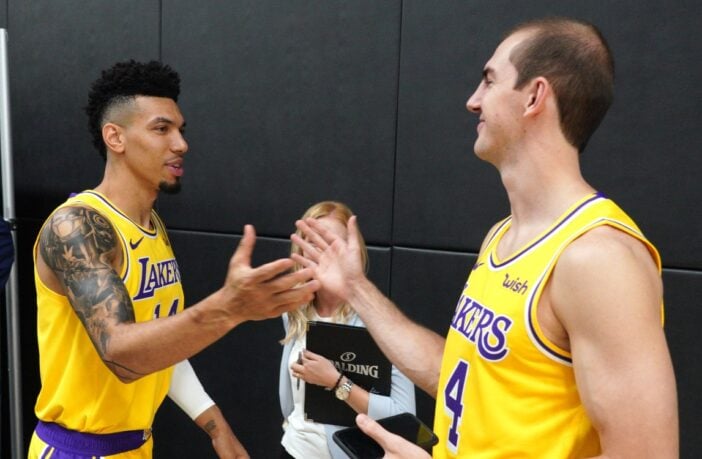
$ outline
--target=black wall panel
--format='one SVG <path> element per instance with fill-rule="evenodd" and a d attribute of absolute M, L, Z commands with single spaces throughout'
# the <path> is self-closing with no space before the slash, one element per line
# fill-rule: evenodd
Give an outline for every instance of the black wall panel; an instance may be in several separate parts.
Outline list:
<path fill-rule="evenodd" d="M 477 250 L 484 234 L 497 219 L 508 212 L 498 175 L 492 167 L 475 159 L 472 152 L 476 124 L 465 108 L 465 102 L 479 80 L 483 65 L 498 42 L 502 26 L 500 2 L 468 2 L 460 1 L 438 2 L 404 1 L 403 5 L 398 120 L 395 208 L 393 241 L 401 245 L 446 249 L 466 249 Z"/>
<path fill-rule="evenodd" d="M 702 148 L 702 132 L 698 127 L 702 109 L 697 101 L 702 100 L 702 67 L 690 57 L 702 55 L 702 43 L 699 39 L 699 19 L 702 8 L 699 3 L 685 0 L 670 2 L 616 2 L 592 12 L 593 18 L 601 27 L 614 53 L 617 70 L 614 104 L 583 156 L 583 171 L 597 187 L 617 201 L 635 220 L 660 251 L 666 267 L 702 269 L 702 212 L 692 203 L 702 201 L 702 188 L 697 177 L 702 167 L 702 157 L 696 153 Z"/>
<path fill-rule="evenodd" d="M 193 358 L 191 362 L 208 393 L 219 405 L 235 433 L 254 458 L 275 457 L 282 434 L 282 419 L 278 397 L 278 375 L 282 348 L 278 341 L 285 336 L 280 318 L 264 321 L 246 323 L 236 328 L 222 339 Z M 239 237 L 180 231 L 171 231 L 171 238 L 183 280 L 187 305 L 191 305 L 221 287 L 229 260 L 238 242 Z M 154 429 L 156 457 L 215 457 L 207 436 L 171 401 L 167 400 L 157 417 Z M 390 249 L 369 247 L 370 276 L 385 293 L 389 292 Z M 290 249 L 289 242 L 279 239 L 259 238 L 254 251 L 253 266 L 259 265 L 287 255 Z"/>
<path fill-rule="evenodd" d="M 186 86 L 181 104 L 189 126 L 191 151 L 186 159 L 186 186 L 196 189 L 176 205 L 164 202 L 162 212 L 176 227 L 239 232 L 244 223 L 254 223 L 262 234 L 286 236 L 294 219 L 312 203 L 326 199 L 344 200 L 360 215 L 374 216 L 363 221 L 368 241 L 388 244 L 391 229 L 400 2 L 366 0 L 347 3 L 321 1 L 211 2 L 207 5 L 186 1 L 164 1 L 163 34 L 163 59 L 181 72 Z"/>
<path fill-rule="evenodd" d="M 92 145 L 87 129 L 87 118 L 84 112 L 90 83 L 98 77 L 100 70 L 118 61 L 129 59 L 146 60 L 159 58 L 159 0 L 66 2 L 10 0 L 9 9 L 9 50 L 16 196 L 18 217 L 43 218 L 71 192 L 94 187 L 101 181 L 104 162 Z"/>
<path fill-rule="evenodd" d="M 666 320 L 665 329 L 676 375 L 680 418 L 681 458 L 699 458 L 702 451 L 702 439 L 699 434 L 702 429 L 702 421 L 699 414 L 702 409 L 702 397 L 700 393 L 700 380 L 702 380 L 702 349 L 699 345 L 699 306 L 702 295 L 702 273 L 693 271 L 665 270 L 664 275 Z"/>
<path fill-rule="evenodd" d="M 398 123 L 394 242 L 405 245 L 476 250 L 489 226 L 508 212 L 506 198 L 495 170 L 475 158 L 472 152 L 477 117 L 467 112 L 464 104 L 479 82 L 481 70 L 506 30 L 519 22 L 548 15 L 574 16 L 597 23 L 611 44 L 617 64 L 617 83 L 614 105 L 582 157 L 586 178 L 616 201 L 635 218 L 660 249 L 667 266 L 702 268 L 702 237 L 693 237 L 680 244 L 676 235 L 702 234 L 702 212 L 688 205 L 702 198 L 697 176 L 702 167 L 702 158 L 697 153 L 702 146 L 702 134 L 695 126 L 702 117 L 702 87 L 697 83 L 702 75 L 702 69 L 691 57 L 702 55 L 702 42 L 689 38 L 699 35 L 699 3 L 689 1 L 650 3 L 630 1 L 592 4 L 576 1 L 515 2 L 511 1 L 473 2 L 456 1 L 430 2 L 406 0 L 403 4 Z"/>

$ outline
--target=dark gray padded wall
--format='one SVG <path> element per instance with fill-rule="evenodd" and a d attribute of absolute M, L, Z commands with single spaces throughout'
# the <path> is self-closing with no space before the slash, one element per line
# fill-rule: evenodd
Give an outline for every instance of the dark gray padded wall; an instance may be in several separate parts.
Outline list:
<path fill-rule="evenodd" d="M 129 59 L 147 60 L 159 58 L 159 0 L 130 0 L 122 2 L 29 2 L 12 0 L 9 5 L 10 67 L 14 156 L 17 205 L 18 217 L 45 217 L 54 206 L 65 199 L 68 193 L 96 186 L 101 179 L 104 165 L 87 134 L 87 118 L 83 112 L 90 83 L 99 76 L 99 71 L 117 61 Z"/>
<path fill-rule="evenodd" d="M 699 173 L 702 169 L 702 157 L 696 153 L 702 149 L 702 132 L 699 128 L 702 110 L 698 101 L 702 100 L 702 68 L 692 56 L 702 56 L 702 44 L 699 37 L 699 19 L 702 9 L 698 2 L 684 0 L 672 2 L 612 2 L 605 8 L 594 8 L 590 13 L 596 24 L 600 25 L 612 48 L 617 68 L 614 104 L 583 156 L 584 173 L 592 183 L 618 202 L 637 222 L 641 228 L 660 250 L 665 266 L 680 268 L 702 268 L 702 213 L 696 203 L 702 200 Z"/>
<path fill-rule="evenodd" d="M 165 2 L 163 13 L 163 59 L 180 71 L 185 85 L 181 105 L 189 126 L 190 153 L 186 157 L 185 186 L 193 190 L 174 207 L 164 201 L 161 211 L 172 225 L 182 228 L 240 232 L 244 223 L 254 223 L 261 234 L 285 236 L 291 231 L 291 223 L 312 203 L 326 199 L 345 200 L 359 215 L 374 216 L 363 221 L 368 242 L 388 243 L 391 231 L 400 2 L 370 0 L 346 3 L 322 1 L 214 2 L 207 5 L 184 0 Z"/>
<path fill-rule="evenodd" d="M 667 266 L 702 268 L 702 238 L 682 236 L 702 233 L 702 212 L 688 204 L 702 199 L 698 176 L 702 166 L 702 131 L 696 127 L 702 116 L 701 68 L 692 57 L 702 55 L 702 43 L 694 38 L 699 32 L 700 3 L 689 1 L 652 3 L 629 1 L 592 4 L 573 0 L 526 2 L 500 1 L 482 2 L 405 0 L 403 4 L 399 97 L 394 242 L 407 245 L 477 250 L 484 233 L 497 218 L 507 213 L 506 199 L 496 172 L 475 158 L 472 151 L 477 117 L 465 111 L 465 102 L 479 82 L 482 67 L 499 42 L 502 34 L 518 22 L 547 15 L 568 15 L 592 21 L 600 27 L 611 44 L 617 64 L 617 85 L 614 105 L 582 157 L 585 176 L 632 215 L 660 249 Z"/>
<path fill-rule="evenodd" d="M 664 274 L 666 322 L 665 326 L 668 343 L 673 360 L 677 380 L 680 420 L 681 458 L 699 458 L 702 451 L 702 439 L 699 434 L 701 426 L 699 414 L 702 410 L 702 397 L 700 393 L 700 380 L 702 380 L 702 349 L 699 345 L 699 327 L 700 317 L 699 306 L 702 295 L 702 275 L 699 271 L 665 270 Z"/>
<path fill-rule="evenodd" d="M 473 158 L 472 145 L 474 140 L 475 124 L 464 108 L 467 97 L 479 80 L 483 64 L 498 39 L 501 24 L 492 24 L 492 16 L 502 16 L 498 2 L 485 3 L 456 1 L 440 2 L 403 1 L 402 40 L 398 110 L 396 185 L 393 241 L 399 245 L 447 249 L 477 249 L 484 234 L 492 223 L 507 212 L 504 195 L 495 169 Z M 488 22 L 483 10 L 493 10 Z"/>
<path fill-rule="evenodd" d="M 278 396 L 278 377 L 282 346 L 277 342 L 285 336 L 280 318 L 264 321 L 246 323 L 236 328 L 221 340 L 190 360 L 208 393 L 217 402 L 236 434 L 253 458 L 275 457 L 282 434 L 282 416 L 280 412 Z M 229 260 L 239 241 L 239 237 L 180 231 L 171 231 L 170 235 L 182 275 L 187 305 L 191 305 L 221 287 Z M 154 427 L 155 457 L 215 457 L 208 438 L 175 404 L 168 399 L 158 413 Z M 386 294 L 389 290 L 388 281 L 391 267 L 390 249 L 370 247 L 369 252 L 370 276 Z M 289 242 L 281 239 L 259 238 L 255 247 L 253 265 L 259 265 L 287 255 L 290 249 Z"/>

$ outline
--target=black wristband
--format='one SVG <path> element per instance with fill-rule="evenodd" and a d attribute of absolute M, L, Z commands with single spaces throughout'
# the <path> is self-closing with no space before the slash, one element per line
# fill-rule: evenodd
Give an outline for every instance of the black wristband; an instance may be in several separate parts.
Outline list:
<path fill-rule="evenodd" d="M 342 372 L 340 372 L 340 375 L 333 387 L 326 389 L 331 391 L 336 390 L 336 389 L 341 381 L 343 377 L 344 376 Z"/>

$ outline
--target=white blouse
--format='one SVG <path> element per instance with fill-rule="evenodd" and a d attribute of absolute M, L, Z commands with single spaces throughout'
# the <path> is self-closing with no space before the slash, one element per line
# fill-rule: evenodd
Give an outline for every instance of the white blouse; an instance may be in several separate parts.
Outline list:
<path fill-rule="evenodd" d="M 281 443 L 289 454 L 297 459 L 310 458 L 331 459 L 326 437 L 324 425 L 306 420 L 304 411 L 305 389 L 305 381 L 300 379 L 298 388 L 298 378 L 292 376 L 292 370 L 289 370 L 289 377 L 291 378 L 294 409 L 283 425 L 284 433 Z M 306 335 L 303 335 L 293 343 L 288 364 L 288 368 L 297 361 L 299 355 L 306 346 Z M 315 314 L 314 321 L 332 322 L 331 318 L 321 317 Z"/>

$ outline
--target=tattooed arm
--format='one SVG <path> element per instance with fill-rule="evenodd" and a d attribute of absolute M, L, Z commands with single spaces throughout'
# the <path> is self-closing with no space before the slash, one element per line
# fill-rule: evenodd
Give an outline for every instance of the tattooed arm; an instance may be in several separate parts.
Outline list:
<path fill-rule="evenodd" d="M 195 419 L 196 424 L 202 428 L 210 437 L 215 451 L 220 459 L 248 459 L 249 456 L 246 450 L 232 431 L 217 405 L 213 405 Z"/>
<path fill-rule="evenodd" d="M 129 295 L 116 270 L 121 268 L 122 258 L 121 244 L 111 224 L 99 213 L 93 209 L 84 207 L 66 207 L 56 211 L 44 227 L 39 244 L 39 254 L 42 262 L 49 267 L 86 330 L 98 353 L 105 363 L 118 377 L 126 382 L 140 377 L 137 372 L 109 359 L 108 354 L 111 330 L 115 325 L 135 323 L 133 307 Z"/>
<path fill-rule="evenodd" d="M 103 361 L 120 380 L 128 382 L 173 365 L 194 355 L 244 321 L 273 318 L 311 300 L 319 284 L 312 279 L 312 270 L 303 270 L 288 274 L 284 274 L 294 263 L 289 259 L 277 260 L 255 268 L 251 268 L 251 256 L 255 242 L 255 233 L 251 226 L 245 227 L 244 235 L 230 262 L 223 286 L 198 303 L 173 316 L 145 322 L 136 322 L 130 297 L 118 274 L 123 264 L 121 242 L 110 222 L 92 208 L 75 206 L 61 208 L 55 212 L 44 227 L 40 236 L 37 258 L 37 270 L 42 281 L 55 291 L 66 295 Z"/>

